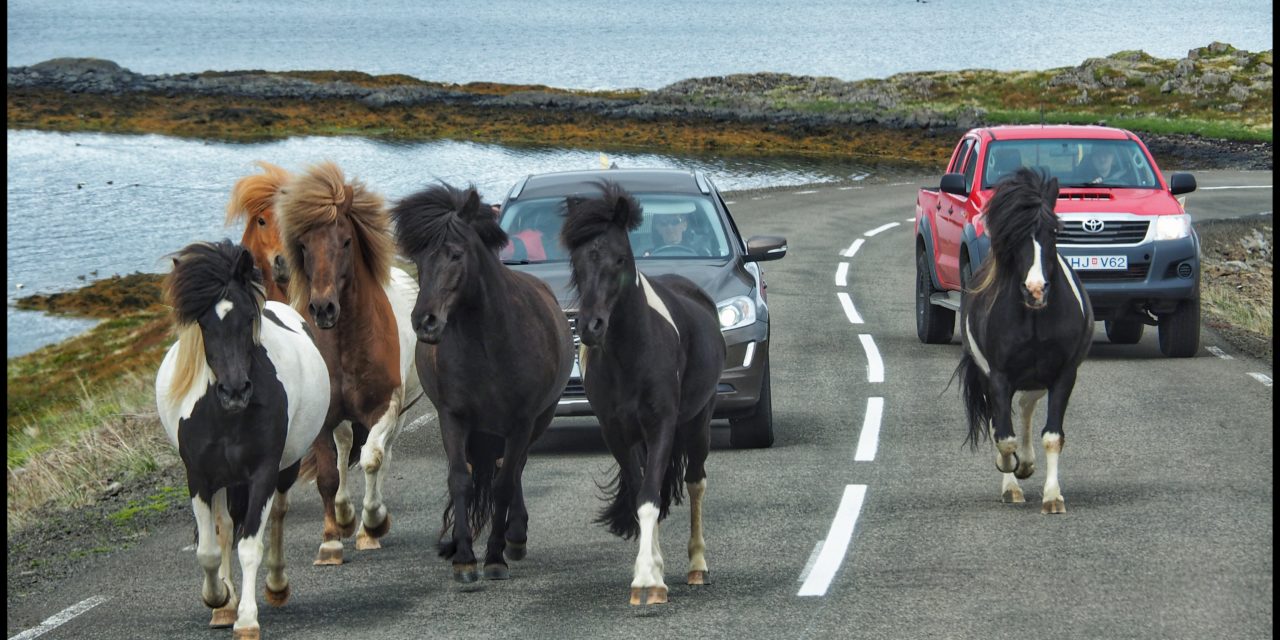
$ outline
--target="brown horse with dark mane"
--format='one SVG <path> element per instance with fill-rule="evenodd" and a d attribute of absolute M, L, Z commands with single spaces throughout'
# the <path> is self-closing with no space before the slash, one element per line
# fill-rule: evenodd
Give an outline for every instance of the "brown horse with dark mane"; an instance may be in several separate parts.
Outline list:
<path fill-rule="evenodd" d="M 232 225 L 244 220 L 245 228 L 240 244 L 249 250 L 262 274 L 268 300 L 288 303 L 286 290 L 289 275 L 274 209 L 274 200 L 283 187 L 292 177 L 290 173 L 281 167 L 262 161 L 255 162 L 265 173 L 246 176 L 235 183 L 226 213 L 226 225 Z"/>
<path fill-rule="evenodd" d="M 383 198 L 358 181 L 347 183 L 339 166 L 325 161 L 296 176 L 280 191 L 275 203 L 289 277 L 290 304 L 316 328 L 316 342 L 329 369 L 332 390 L 330 408 L 325 425 L 302 464 L 302 477 L 315 476 L 325 511 L 324 534 L 315 564 L 342 564 L 342 538 L 354 532 L 355 514 L 346 490 L 347 469 L 353 463 L 354 447 L 366 476 L 361 529 L 356 541 L 356 549 L 377 549 L 390 526 L 390 517 L 381 493 L 392 445 L 399 431 L 404 408 L 421 394 L 412 363 L 414 336 L 408 320 L 417 287 L 405 272 L 391 267 L 395 246 Z"/>
<path fill-rule="evenodd" d="M 568 322 L 550 288 L 534 276 L 509 269 L 498 258 L 499 249 L 507 243 L 507 236 L 473 187 L 464 191 L 441 183 L 407 197 L 391 210 L 401 248 L 418 266 L 420 291 L 411 316 L 418 338 L 416 364 L 423 388 L 436 407 L 448 463 L 449 502 L 445 509 L 439 545 L 440 556 L 452 559 L 453 578 L 466 584 L 479 578 L 471 542 L 488 521 L 492 522 L 484 562 L 484 576 L 490 580 L 510 577 L 506 559 L 521 560 L 526 554 L 528 514 L 524 501 L 521 480 L 530 444 L 548 427 L 572 370 L 573 344 Z"/>

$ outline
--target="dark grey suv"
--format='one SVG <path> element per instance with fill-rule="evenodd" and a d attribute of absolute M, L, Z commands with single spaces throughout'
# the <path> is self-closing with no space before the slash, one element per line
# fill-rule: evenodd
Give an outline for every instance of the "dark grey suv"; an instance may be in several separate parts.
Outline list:
<path fill-rule="evenodd" d="M 774 441 L 769 372 L 770 321 L 763 270 L 758 263 L 784 257 L 787 247 L 784 237 L 759 236 L 744 241 L 712 180 L 700 172 L 669 169 L 614 169 L 549 173 L 526 176 L 511 189 L 501 209 L 501 225 L 512 239 L 502 253 L 504 263 L 545 280 L 557 294 L 572 327 L 575 321 L 574 297 L 569 287 L 570 268 L 568 254 L 558 239 L 567 195 L 598 195 L 603 178 L 615 181 L 637 198 L 644 211 L 643 224 L 630 234 L 638 270 L 650 275 L 676 273 L 687 277 L 704 289 L 716 303 L 727 349 L 726 366 L 720 381 L 714 418 L 730 420 L 732 446 L 744 448 L 770 447 Z M 556 416 L 592 416 L 576 362 L 573 373 L 559 404 Z"/>

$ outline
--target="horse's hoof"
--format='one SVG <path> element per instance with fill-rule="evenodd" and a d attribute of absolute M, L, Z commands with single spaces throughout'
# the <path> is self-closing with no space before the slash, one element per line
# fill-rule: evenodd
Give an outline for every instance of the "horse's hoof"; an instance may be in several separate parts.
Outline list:
<path fill-rule="evenodd" d="M 637 606 L 643 603 L 645 588 L 643 587 L 632 587 L 631 590 L 629 603 L 633 606 Z"/>
<path fill-rule="evenodd" d="M 237 618 L 237 609 L 233 607 L 229 608 L 219 608 L 214 610 L 209 625 L 210 628 L 227 628 L 232 626 L 235 622 Z"/>
<path fill-rule="evenodd" d="M 251 627 L 238 628 L 233 630 L 233 640 L 260 640 L 260 630 L 259 626 L 255 625 Z"/>
<path fill-rule="evenodd" d="M 1019 489 L 1012 489 L 1005 491 L 1002 495 L 1002 502 L 1007 503 L 1025 503 L 1025 498 L 1024 493 Z"/>
<path fill-rule="evenodd" d="M 652 587 L 631 587 L 630 604 L 636 606 L 643 604 L 647 605 L 662 604 L 668 603 L 668 590 L 666 586 L 656 586 Z M 644 596 L 648 590 L 647 598 Z"/>
<path fill-rule="evenodd" d="M 265 599 L 268 604 L 275 607 L 281 607 L 285 605 L 289 599 L 291 594 L 291 588 L 287 583 L 281 591 L 274 591 L 269 587 L 265 587 Z"/>
<path fill-rule="evenodd" d="M 468 563 L 466 564 L 453 564 L 453 577 L 455 581 L 464 584 L 468 584 L 476 582 L 480 579 L 475 563 Z"/>
<path fill-rule="evenodd" d="M 484 571 L 484 577 L 489 580 L 506 580 L 510 579 L 510 573 L 507 565 L 496 563 L 485 564 Z"/>
<path fill-rule="evenodd" d="M 362 532 L 373 538 L 380 538 L 386 535 L 389 531 L 391 524 L 391 517 L 388 513 L 380 524 L 375 527 L 370 528 L 362 523 Z"/>
<path fill-rule="evenodd" d="M 366 529 L 362 528 L 356 538 L 356 550 L 374 550 L 381 549 L 380 543 L 376 537 L 368 534 Z"/>
<path fill-rule="evenodd" d="M 1020 480 L 1026 479 L 1032 476 L 1035 470 L 1035 464 L 1020 464 L 1014 472 L 1015 477 Z"/>
<path fill-rule="evenodd" d="M 313 564 L 314 566 L 339 565 L 343 564 L 343 549 L 340 541 L 325 542 L 321 545 L 316 559 Z"/>
<path fill-rule="evenodd" d="M 1042 514 L 1065 514 L 1066 511 L 1064 498 L 1060 497 L 1055 499 L 1042 502 Z"/>
<path fill-rule="evenodd" d="M 523 560 L 527 554 L 526 542 L 514 542 L 507 539 L 504 554 L 508 560 L 517 561 Z"/>
<path fill-rule="evenodd" d="M 705 585 L 710 584 L 709 579 L 709 571 L 705 570 L 693 570 L 688 572 L 687 583 L 689 585 Z"/>

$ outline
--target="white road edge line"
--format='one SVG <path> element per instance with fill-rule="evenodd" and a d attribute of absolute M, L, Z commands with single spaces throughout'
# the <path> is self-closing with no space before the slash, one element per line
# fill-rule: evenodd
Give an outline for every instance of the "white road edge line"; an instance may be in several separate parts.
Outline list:
<path fill-rule="evenodd" d="M 867 356 L 868 378 L 868 382 L 884 382 L 884 369 L 883 362 L 871 335 L 867 334 L 860 334 L 859 337 Z"/>
<path fill-rule="evenodd" d="M 1223 350 L 1216 346 L 1209 346 L 1205 348 L 1214 355 L 1220 358 L 1226 360 L 1230 360 L 1234 358 L 1223 351 Z"/>
<path fill-rule="evenodd" d="M 860 432 L 855 454 L 854 461 L 874 461 L 878 448 L 878 442 L 884 407 L 884 397 L 869 397 L 867 407 L 862 428 Z"/>
<path fill-rule="evenodd" d="M 801 573 L 797 579 L 797 583 L 803 583 L 811 571 L 817 560 L 822 547 L 822 540 L 816 542 L 806 563 Z"/>
<path fill-rule="evenodd" d="M 838 292 L 837 295 L 840 301 L 846 315 L 851 324 L 862 324 L 863 320 L 854 307 L 850 297 L 847 292 Z"/>
<path fill-rule="evenodd" d="M 859 238 L 852 243 L 841 255 L 847 258 L 852 258 L 861 246 L 865 243 L 865 239 Z"/>
<path fill-rule="evenodd" d="M 916 221 L 915 217 L 913 217 L 905 220 L 904 222 L 909 223 L 913 223 Z"/>
<path fill-rule="evenodd" d="M 1272 378 L 1262 373 L 1258 373 L 1252 372 L 1248 374 L 1248 375 L 1254 378 L 1267 387 L 1271 387 L 1273 383 Z"/>
<path fill-rule="evenodd" d="M 835 281 L 837 286 L 843 287 L 847 286 L 847 276 L 849 267 L 849 263 L 843 262 L 838 265 L 835 277 Z"/>
<path fill-rule="evenodd" d="M 93 596 L 77 604 L 71 606 L 43 621 L 40 625 L 10 638 L 8 640 L 31 640 L 47 633 L 110 599 L 106 596 Z"/>
<path fill-rule="evenodd" d="M 798 591 L 797 596 L 823 596 L 843 562 L 850 543 L 856 522 L 867 491 L 867 485 L 846 485 L 840 504 L 813 568 Z"/>
<path fill-rule="evenodd" d="M 1242 185 L 1240 186 L 1226 186 L 1206 187 L 1202 187 L 1198 190 L 1215 190 L 1238 189 L 1271 189 L 1273 185 Z"/>
<path fill-rule="evenodd" d="M 864 236 L 871 237 L 876 235 L 882 232 L 900 225 L 902 223 L 896 222 L 891 222 L 871 230 L 864 233 Z"/>
<path fill-rule="evenodd" d="M 819 190 L 803 190 L 799 191 L 793 192 L 793 194 L 798 195 L 805 195 L 819 193 Z"/>

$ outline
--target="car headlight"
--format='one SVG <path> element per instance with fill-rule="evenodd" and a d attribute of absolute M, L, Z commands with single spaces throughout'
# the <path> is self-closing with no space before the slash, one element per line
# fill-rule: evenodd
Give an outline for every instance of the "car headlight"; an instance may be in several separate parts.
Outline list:
<path fill-rule="evenodd" d="M 1191 220 L 1189 214 L 1180 214 L 1178 215 L 1165 215 L 1156 217 L 1156 221 L 1155 240 L 1172 240 L 1186 237 L 1190 234 L 1191 228 Z"/>
<path fill-rule="evenodd" d="M 746 296 L 739 296 L 717 303 L 718 313 L 721 331 L 725 331 L 751 325 L 756 322 L 757 317 L 754 300 Z"/>

